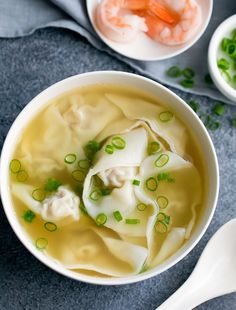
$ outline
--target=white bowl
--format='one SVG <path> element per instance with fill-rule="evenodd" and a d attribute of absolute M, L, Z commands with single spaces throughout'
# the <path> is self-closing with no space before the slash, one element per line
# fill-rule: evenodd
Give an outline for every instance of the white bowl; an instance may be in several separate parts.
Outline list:
<path fill-rule="evenodd" d="M 115 51 L 123 55 L 133 59 L 146 61 L 150 61 L 167 59 L 182 53 L 188 49 L 197 42 L 204 32 L 209 23 L 212 12 L 213 6 L 213 0 L 195 0 L 202 8 L 202 22 L 199 29 L 191 39 L 185 43 L 180 45 L 174 46 L 169 46 L 158 43 L 151 39 L 145 34 L 141 34 L 133 41 L 127 44 L 123 44 L 115 42 L 106 38 L 99 30 L 96 25 L 95 18 L 95 10 L 100 0 L 87 0 L 87 9 L 90 20 L 95 30 L 102 40 L 111 48 Z"/>
<path fill-rule="evenodd" d="M 218 51 L 220 48 L 221 42 L 224 37 L 230 37 L 230 34 L 232 30 L 236 28 L 236 15 L 233 15 L 227 19 L 222 23 L 221 23 L 215 31 L 210 42 L 208 52 L 208 65 L 210 74 L 216 86 L 220 91 L 220 92 L 232 101 L 232 104 L 236 104 L 236 90 L 229 85 L 223 78 L 217 65 L 217 57 Z"/>
<path fill-rule="evenodd" d="M 163 86 L 149 79 L 133 74 L 121 72 L 105 71 L 82 74 L 70 77 L 51 86 L 37 96 L 26 106 L 18 116 L 11 127 L 4 143 L 1 156 L 0 170 L 1 192 L 3 206 L 8 219 L 13 229 L 20 240 L 31 253 L 43 263 L 54 270 L 68 277 L 78 280 L 94 284 L 111 285 L 132 283 L 147 279 L 161 273 L 174 265 L 189 253 L 201 238 L 206 230 L 212 218 L 217 203 L 219 184 L 219 172 L 217 159 L 212 142 L 204 126 L 197 116 L 185 102 L 171 91 Z M 66 269 L 39 251 L 35 247 L 19 222 L 16 215 L 11 198 L 9 187 L 9 163 L 12 157 L 18 139 L 25 127 L 39 111 L 50 100 L 61 94 L 78 87 L 99 83 L 123 85 L 142 89 L 159 98 L 160 102 L 165 102 L 170 106 L 173 111 L 177 111 L 183 121 L 191 127 L 196 138 L 200 143 L 205 160 L 210 185 L 206 205 L 200 221 L 194 233 L 188 242 L 176 253 L 160 265 L 144 273 L 132 276 L 120 278 L 97 278 L 85 275 Z"/>

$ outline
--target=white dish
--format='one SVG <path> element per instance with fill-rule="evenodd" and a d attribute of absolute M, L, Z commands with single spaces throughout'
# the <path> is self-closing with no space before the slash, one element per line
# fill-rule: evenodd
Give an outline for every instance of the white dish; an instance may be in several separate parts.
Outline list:
<path fill-rule="evenodd" d="M 217 159 L 213 144 L 204 126 L 198 117 L 185 102 L 171 91 L 163 86 L 149 79 L 133 74 L 121 72 L 105 71 L 81 74 L 71 77 L 52 85 L 37 96 L 25 107 L 16 119 L 11 128 L 7 136 L 2 149 L 0 168 L 1 192 L 3 206 L 8 219 L 14 231 L 20 240 L 31 253 L 43 263 L 52 269 L 64 275 L 73 279 L 94 284 L 109 285 L 116 285 L 132 283 L 147 279 L 161 273 L 171 267 L 178 262 L 189 253 L 202 237 L 208 226 L 214 213 L 218 197 L 219 183 L 219 171 Z M 26 126 L 38 112 L 44 106 L 52 99 L 75 88 L 100 83 L 123 85 L 144 90 L 157 97 L 160 102 L 164 102 L 171 107 L 172 111 L 176 111 L 181 118 L 187 125 L 191 126 L 195 137 L 199 140 L 205 160 L 210 187 L 208 193 L 206 205 L 200 220 L 191 238 L 181 249 L 159 266 L 138 275 L 120 278 L 97 278 L 78 273 L 67 269 L 51 258 L 38 251 L 19 222 L 16 215 L 11 198 L 9 187 L 9 163 L 19 137 Z"/>
<path fill-rule="evenodd" d="M 154 41 L 144 34 L 139 35 L 136 40 L 127 44 L 114 42 L 106 38 L 99 30 L 96 25 L 95 18 L 95 10 L 100 0 L 87 0 L 87 9 L 90 20 L 95 30 L 102 40 L 111 48 L 117 52 L 123 55 L 133 59 L 146 61 L 150 61 L 167 59 L 182 53 L 191 47 L 195 43 L 197 42 L 204 32 L 209 22 L 212 13 L 213 5 L 213 0 L 196 0 L 202 8 L 202 22 L 200 27 L 194 37 L 190 40 L 184 44 L 176 46 L 167 46 Z"/>
<path fill-rule="evenodd" d="M 232 104 L 236 104 L 236 90 L 229 85 L 223 78 L 217 65 L 217 57 L 218 51 L 220 47 L 221 42 L 224 37 L 230 37 L 230 34 L 233 29 L 236 28 L 236 15 L 233 15 L 227 19 L 222 23 L 221 23 L 215 31 L 210 42 L 209 48 L 208 51 L 208 61 L 209 71 L 212 78 L 216 86 L 220 91 L 221 93 L 231 100 L 232 100 Z"/>

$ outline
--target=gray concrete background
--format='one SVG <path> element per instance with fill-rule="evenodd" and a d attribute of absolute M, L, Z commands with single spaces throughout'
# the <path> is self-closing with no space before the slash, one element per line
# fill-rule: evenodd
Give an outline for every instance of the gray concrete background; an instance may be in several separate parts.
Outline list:
<path fill-rule="evenodd" d="M 220 167 L 221 183 L 219 200 L 215 215 L 204 237 L 189 255 L 169 270 L 158 276 L 140 283 L 116 287 L 104 287 L 85 284 L 68 279 L 50 270 L 34 258 L 20 243 L 10 227 L 3 211 L 0 206 L 0 309 L 35 309 L 56 309 L 123 310 L 127 309 L 134 310 L 151 310 L 156 308 L 186 280 L 193 269 L 206 243 L 216 230 L 226 222 L 236 216 L 236 128 L 232 129 L 229 124 L 229 117 L 236 116 L 236 107 L 226 106 L 227 112 L 220 120 L 222 124 L 221 129 L 210 133 L 217 151 Z M 83 72 L 99 70 L 119 70 L 135 72 L 127 66 L 104 53 L 98 51 L 77 35 L 68 31 L 56 29 L 44 29 L 28 37 L 16 39 L 0 39 L 0 146 L 2 146 L 5 137 L 10 126 L 23 107 L 38 93 L 52 84 L 66 77 Z M 212 300 L 198 307 L 199 310 L 231 310 L 236 309 L 236 294 L 233 294 Z M 211 111 L 214 105 L 214 101 L 203 97 L 194 96 L 172 89 L 180 96 L 185 99 L 193 98 L 200 102 L 202 112 Z M 224 278 L 221 283 L 224 285 Z"/>

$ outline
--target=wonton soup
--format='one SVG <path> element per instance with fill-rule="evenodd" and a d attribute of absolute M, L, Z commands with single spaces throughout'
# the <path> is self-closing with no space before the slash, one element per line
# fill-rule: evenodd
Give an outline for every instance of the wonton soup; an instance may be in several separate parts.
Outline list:
<path fill-rule="evenodd" d="M 205 181 L 203 160 L 195 139 L 190 131 L 170 108 L 158 102 L 158 99 L 136 89 L 103 84 L 83 87 L 64 94 L 48 103 L 23 130 L 10 163 L 10 189 L 15 210 L 19 220 L 37 249 L 43 252 L 64 267 L 81 273 L 103 277 L 122 277 L 139 273 L 159 265 L 181 248 L 191 236 L 196 225 L 205 201 Z"/>

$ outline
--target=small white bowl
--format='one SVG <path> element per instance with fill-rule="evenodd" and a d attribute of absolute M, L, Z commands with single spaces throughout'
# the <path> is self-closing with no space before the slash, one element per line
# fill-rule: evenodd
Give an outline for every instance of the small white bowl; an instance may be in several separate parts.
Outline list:
<path fill-rule="evenodd" d="M 233 29 L 236 28 L 236 15 L 233 15 L 220 24 L 216 30 L 215 31 L 212 37 L 209 45 L 208 54 L 208 65 L 210 74 L 216 86 L 223 95 L 224 95 L 232 101 L 232 104 L 236 104 L 236 90 L 228 84 L 222 76 L 219 69 L 217 65 L 217 57 L 218 51 L 220 48 L 221 42 L 224 37 L 230 37 L 230 34 Z"/>
<path fill-rule="evenodd" d="M 170 90 L 158 83 L 138 75 L 128 73 L 111 71 L 103 71 L 82 74 L 70 77 L 51 86 L 42 92 L 31 101 L 22 111 L 18 116 L 11 127 L 4 143 L 2 150 L 0 166 L 1 196 L 4 209 L 9 222 L 12 228 L 20 240 L 31 253 L 44 264 L 61 274 L 76 280 L 94 284 L 109 285 L 116 285 L 132 283 L 147 279 L 159 274 L 168 269 L 185 257 L 199 241 L 205 232 L 213 216 L 217 202 L 219 186 L 219 171 L 217 159 L 213 144 L 208 133 L 200 119 L 184 101 Z M 142 89 L 147 92 L 158 98 L 160 102 L 164 102 L 180 115 L 181 119 L 190 127 L 191 126 L 194 135 L 201 145 L 207 171 L 209 189 L 207 195 L 206 205 L 198 224 L 193 234 L 183 247 L 172 256 L 160 265 L 141 274 L 120 278 L 97 278 L 72 271 L 65 268 L 51 258 L 38 251 L 19 222 L 15 211 L 11 197 L 9 183 L 9 163 L 20 136 L 27 125 L 32 119 L 49 101 L 58 96 L 73 89 L 80 87 L 95 84 L 113 84 Z"/>
<path fill-rule="evenodd" d="M 169 46 L 158 43 L 151 39 L 146 35 L 144 33 L 139 35 L 135 40 L 126 44 L 124 43 L 118 43 L 108 39 L 100 32 L 96 25 L 95 18 L 95 11 L 98 4 L 101 0 L 87 0 L 87 9 L 90 20 L 95 30 L 99 36 L 110 48 L 119 53 L 125 56 L 133 59 L 147 61 L 151 61 L 167 59 L 173 57 L 182 53 L 188 49 L 197 42 L 204 32 L 209 23 L 212 12 L 213 6 L 213 0 L 195 0 L 202 7 L 202 22 L 199 29 L 191 39 L 184 44 L 179 45 L 175 46 Z"/>

